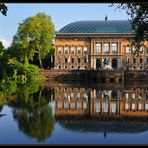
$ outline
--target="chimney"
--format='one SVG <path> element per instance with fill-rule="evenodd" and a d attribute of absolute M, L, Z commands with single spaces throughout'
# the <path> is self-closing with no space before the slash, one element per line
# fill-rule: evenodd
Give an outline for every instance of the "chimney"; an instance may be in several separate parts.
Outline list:
<path fill-rule="evenodd" d="M 107 21 L 107 14 L 105 17 L 105 21 Z"/>

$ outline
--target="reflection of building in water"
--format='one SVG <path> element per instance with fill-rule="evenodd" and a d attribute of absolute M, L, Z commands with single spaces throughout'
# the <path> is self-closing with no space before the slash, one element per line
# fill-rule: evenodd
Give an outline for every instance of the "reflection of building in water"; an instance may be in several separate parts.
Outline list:
<path fill-rule="evenodd" d="M 79 88 L 59 87 L 54 89 L 55 91 L 55 102 L 56 114 L 67 115 L 82 115 L 89 114 L 89 102 L 88 104 L 89 98 L 89 90 L 87 90 L 83 88 Z"/>
<path fill-rule="evenodd" d="M 91 116 L 104 115 L 112 115 L 112 114 L 116 115 L 120 114 L 120 101 L 122 96 L 121 91 L 117 90 L 118 91 L 112 90 L 95 90 L 95 89 L 91 91 Z"/>
<path fill-rule="evenodd" d="M 148 116 L 148 90 L 146 89 L 137 89 L 139 88 L 135 89 L 131 88 L 130 90 L 125 90 L 123 95 L 124 99 L 122 104 L 123 104 L 121 108 L 121 114 L 125 116 Z"/>
<path fill-rule="evenodd" d="M 121 91 L 122 90 L 109 90 L 91 89 L 81 88 L 61 87 L 57 87 L 54 89 L 55 93 L 55 112 L 56 116 L 63 116 L 69 115 L 71 116 L 78 115 L 82 116 L 87 115 L 94 117 L 100 117 L 104 116 L 111 117 L 120 117 L 125 116 L 134 117 L 138 116 L 139 117 L 148 117 L 148 90 L 142 89 L 133 89 Z"/>

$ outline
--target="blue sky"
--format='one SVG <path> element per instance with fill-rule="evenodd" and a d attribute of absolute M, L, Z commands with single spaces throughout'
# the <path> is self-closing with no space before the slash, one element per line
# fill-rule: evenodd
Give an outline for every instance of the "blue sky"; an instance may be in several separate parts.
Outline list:
<path fill-rule="evenodd" d="M 21 24 L 23 20 L 30 16 L 33 16 L 40 12 L 44 12 L 48 15 L 51 16 L 53 22 L 55 26 L 56 31 L 57 31 L 61 28 L 69 23 L 76 21 L 83 20 L 104 20 L 106 14 L 108 16 L 108 20 L 126 20 L 129 18 L 127 14 L 122 9 L 121 13 L 119 10 L 114 11 L 116 7 L 109 7 L 110 3 L 98 3 L 94 4 L 88 3 L 79 4 L 73 3 L 66 4 L 62 3 L 60 4 L 54 3 L 56 4 L 49 3 L 45 4 L 37 3 L 28 3 L 30 4 L 24 3 L 25 4 L 21 3 L 20 4 L 14 3 L 10 3 L 5 5 L 9 6 L 8 7 L 8 12 L 7 16 L 4 16 L 0 14 L 0 40 L 4 43 L 6 47 L 9 46 L 11 42 L 13 37 L 17 31 L 17 29 L 20 22 Z"/>

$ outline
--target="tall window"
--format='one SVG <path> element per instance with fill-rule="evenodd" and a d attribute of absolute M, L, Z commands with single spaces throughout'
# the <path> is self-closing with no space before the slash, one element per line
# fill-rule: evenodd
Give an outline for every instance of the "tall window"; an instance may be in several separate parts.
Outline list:
<path fill-rule="evenodd" d="M 136 49 L 133 45 L 132 50 L 132 52 L 135 53 L 136 51 Z"/>
<path fill-rule="evenodd" d="M 87 58 L 84 58 L 84 63 L 87 63 Z"/>
<path fill-rule="evenodd" d="M 140 47 L 139 51 L 142 55 L 143 51 L 143 47 Z"/>
<path fill-rule="evenodd" d="M 86 47 L 84 47 L 84 54 L 88 54 L 88 48 Z"/>
<path fill-rule="evenodd" d="M 74 63 L 74 58 L 73 59 L 72 57 L 71 62 Z"/>
<path fill-rule="evenodd" d="M 62 52 L 62 47 L 58 47 L 58 54 L 61 54 Z"/>
<path fill-rule="evenodd" d="M 135 93 L 132 93 L 132 98 L 135 99 Z"/>
<path fill-rule="evenodd" d="M 71 54 L 74 54 L 74 47 L 71 47 Z"/>
<path fill-rule="evenodd" d="M 101 44 L 98 44 L 97 42 L 96 47 L 96 52 L 97 54 L 101 53 Z"/>
<path fill-rule="evenodd" d="M 126 53 L 127 55 L 130 51 L 130 48 L 128 47 L 126 47 Z"/>
<path fill-rule="evenodd" d="M 117 43 L 113 43 L 112 46 L 112 52 L 117 52 Z"/>
<path fill-rule="evenodd" d="M 136 59 L 134 57 L 133 59 L 133 63 L 135 64 L 136 63 Z"/>
<path fill-rule="evenodd" d="M 125 93 L 125 98 L 127 102 L 129 95 L 128 93 Z"/>
<path fill-rule="evenodd" d="M 148 62 L 148 58 L 146 58 L 147 64 Z"/>
<path fill-rule="evenodd" d="M 106 43 L 104 45 L 104 52 L 107 53 L 109 52 L 109 45 L 110 44 Z"/>
<path fill-rule="evenodd" d="M 80 63 L 80 58 L 78 58 L 78 63 Z"/>
<path fill-rule="evenodd" d="M 65 63 L 68 63 L 68 58 L 65 58 Z"/>
<path fill-rule="evenodd" d="M 126 62 L 129 63 L 129 59 L 130 58 L 126 57 Z"/>
<path fill-rule="evenodd" d="M 78 47 L 77 50 L 77 54 L 81 54 L 81 47 Z"/>
<path fill-rule="evenodd" d="M 64 53 L 67 54 L 68 54 L 68 47 L 65 47 L 64 49 Z"/>
<path fill-rule="evenodd" d="M 141 57 L 140 59 L 140 64 L 142 64 L 142 60 L 143 61 Z"/>

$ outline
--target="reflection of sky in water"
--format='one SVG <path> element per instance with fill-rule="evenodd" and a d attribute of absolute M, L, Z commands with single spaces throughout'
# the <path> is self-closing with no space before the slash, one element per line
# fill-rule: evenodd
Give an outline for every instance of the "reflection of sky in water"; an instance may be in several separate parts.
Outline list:
<path fill-rule="evenodd" d="M 148 144 L 148 122 L 144 120 L 145 121 L 128 120 L 120 121 L 113 119 L 109 121 L 101 121 L 101 119 L 96 119 L 94 120 L 90 118 L 83 117 L 83 116 L 79 118 L 81 119 L 70 118 L 72 119 L 66 118 L 62 119 L 58 118 L 55 121 L 54 129 L 49 137 L 44 140 L 46 141 L 38 142 L 36 138 L 32 138 L 21 131 L 20 131 L 16 121 L 13 119 L 12 112 L 12 108 L 5 105 L 0 113 L 1 114 L 5 114 L 7 115 L 1 117 L 0 120 L 0 144 L 35 144 L 39 143 L 54 144 Z M 106 91 L 101 91 L 97 92 L 96 90 L 96 97 L 101 97 L 102 99 L 102 94 L 108 95 L 110 99 L 112 95 L 112 90 L 107 91 L 105 90 Z M 52 97 L 52 102 L 49 102 L 49 106 L 53 107 L 52 108 L 52 114 L 54 117 L 55 113 L 55 106 L 54 97 Z M 112 103 L 112 113 L 116 112 L 116 103 Z M 86 102 L 89 103 L 89 99 L 86 92 L 85 94 L 84 92 L 83 97 L 84 97 Z M 100 107 L 99 101 L 97 105 L 96 103 L 96 112 L 100 113 Z M 106 114 L 108 107 L 108 105 L 109 104 L 105 104 L 104 111 Z M 71 103 L 70 104 L 72 110 L 75 106 L 75 104 Z M 75 94 L 71 93 L 70 94 L 70 99 L 74 97 Z M 65 95 L 65 99 L 69 95 L 65 93 L 62 94 Z M 77 94 L 78 100 L 80 95 L 78 92 Z M 78 108 L 80 108 L 80 104 L 78 104 Z M 122 95 L 117 93 L 117 96 Z M 42 93 L 43 97 L 45 92 Z M 84 106 L 85 109 L 88 106 Z M 107 100 L 106 99 L 106 103 L 109 101 Z"/>
<path fill-rule="evenodd" d="M 82 125 L 83 127 L 87 125 L 87 127 L 88 131 L 82 131 L 84 130 L 83 129 L 77 130 L 73 130 L 66 128 L 62 126 L 57 122 L 56 121 L 54 129 L 51 135 L 52 136 L 48 138 L 43 142 L 40 143 L 50 144 L 147 144 L 148 136 L 148 126 L 147 124 L 147 129 L 146 131 L 138 132 L 134 133 L 122 132 L 117 133 L 113 131 L 109 132 L 107 131 L 89 131 L 90 130 L 91 130 L 91 126 L 89 127 L 85 121 Z M 0 131 L 1 129 L 0 136 L 0 143 L 5 143 L 12 144 L 16 143 L 20 144 L 39 143 L 37 140 L 31 138 L 19 131 L 16 122 L 12 119 L 11 110 L 11 109 L 6 106 L 3 110 L 2 113 L 6 113 L 8 115 L 2 118 L 1 117 L 0 126 Z M 53 102 L 51 106 L 55 107 Z"/>

